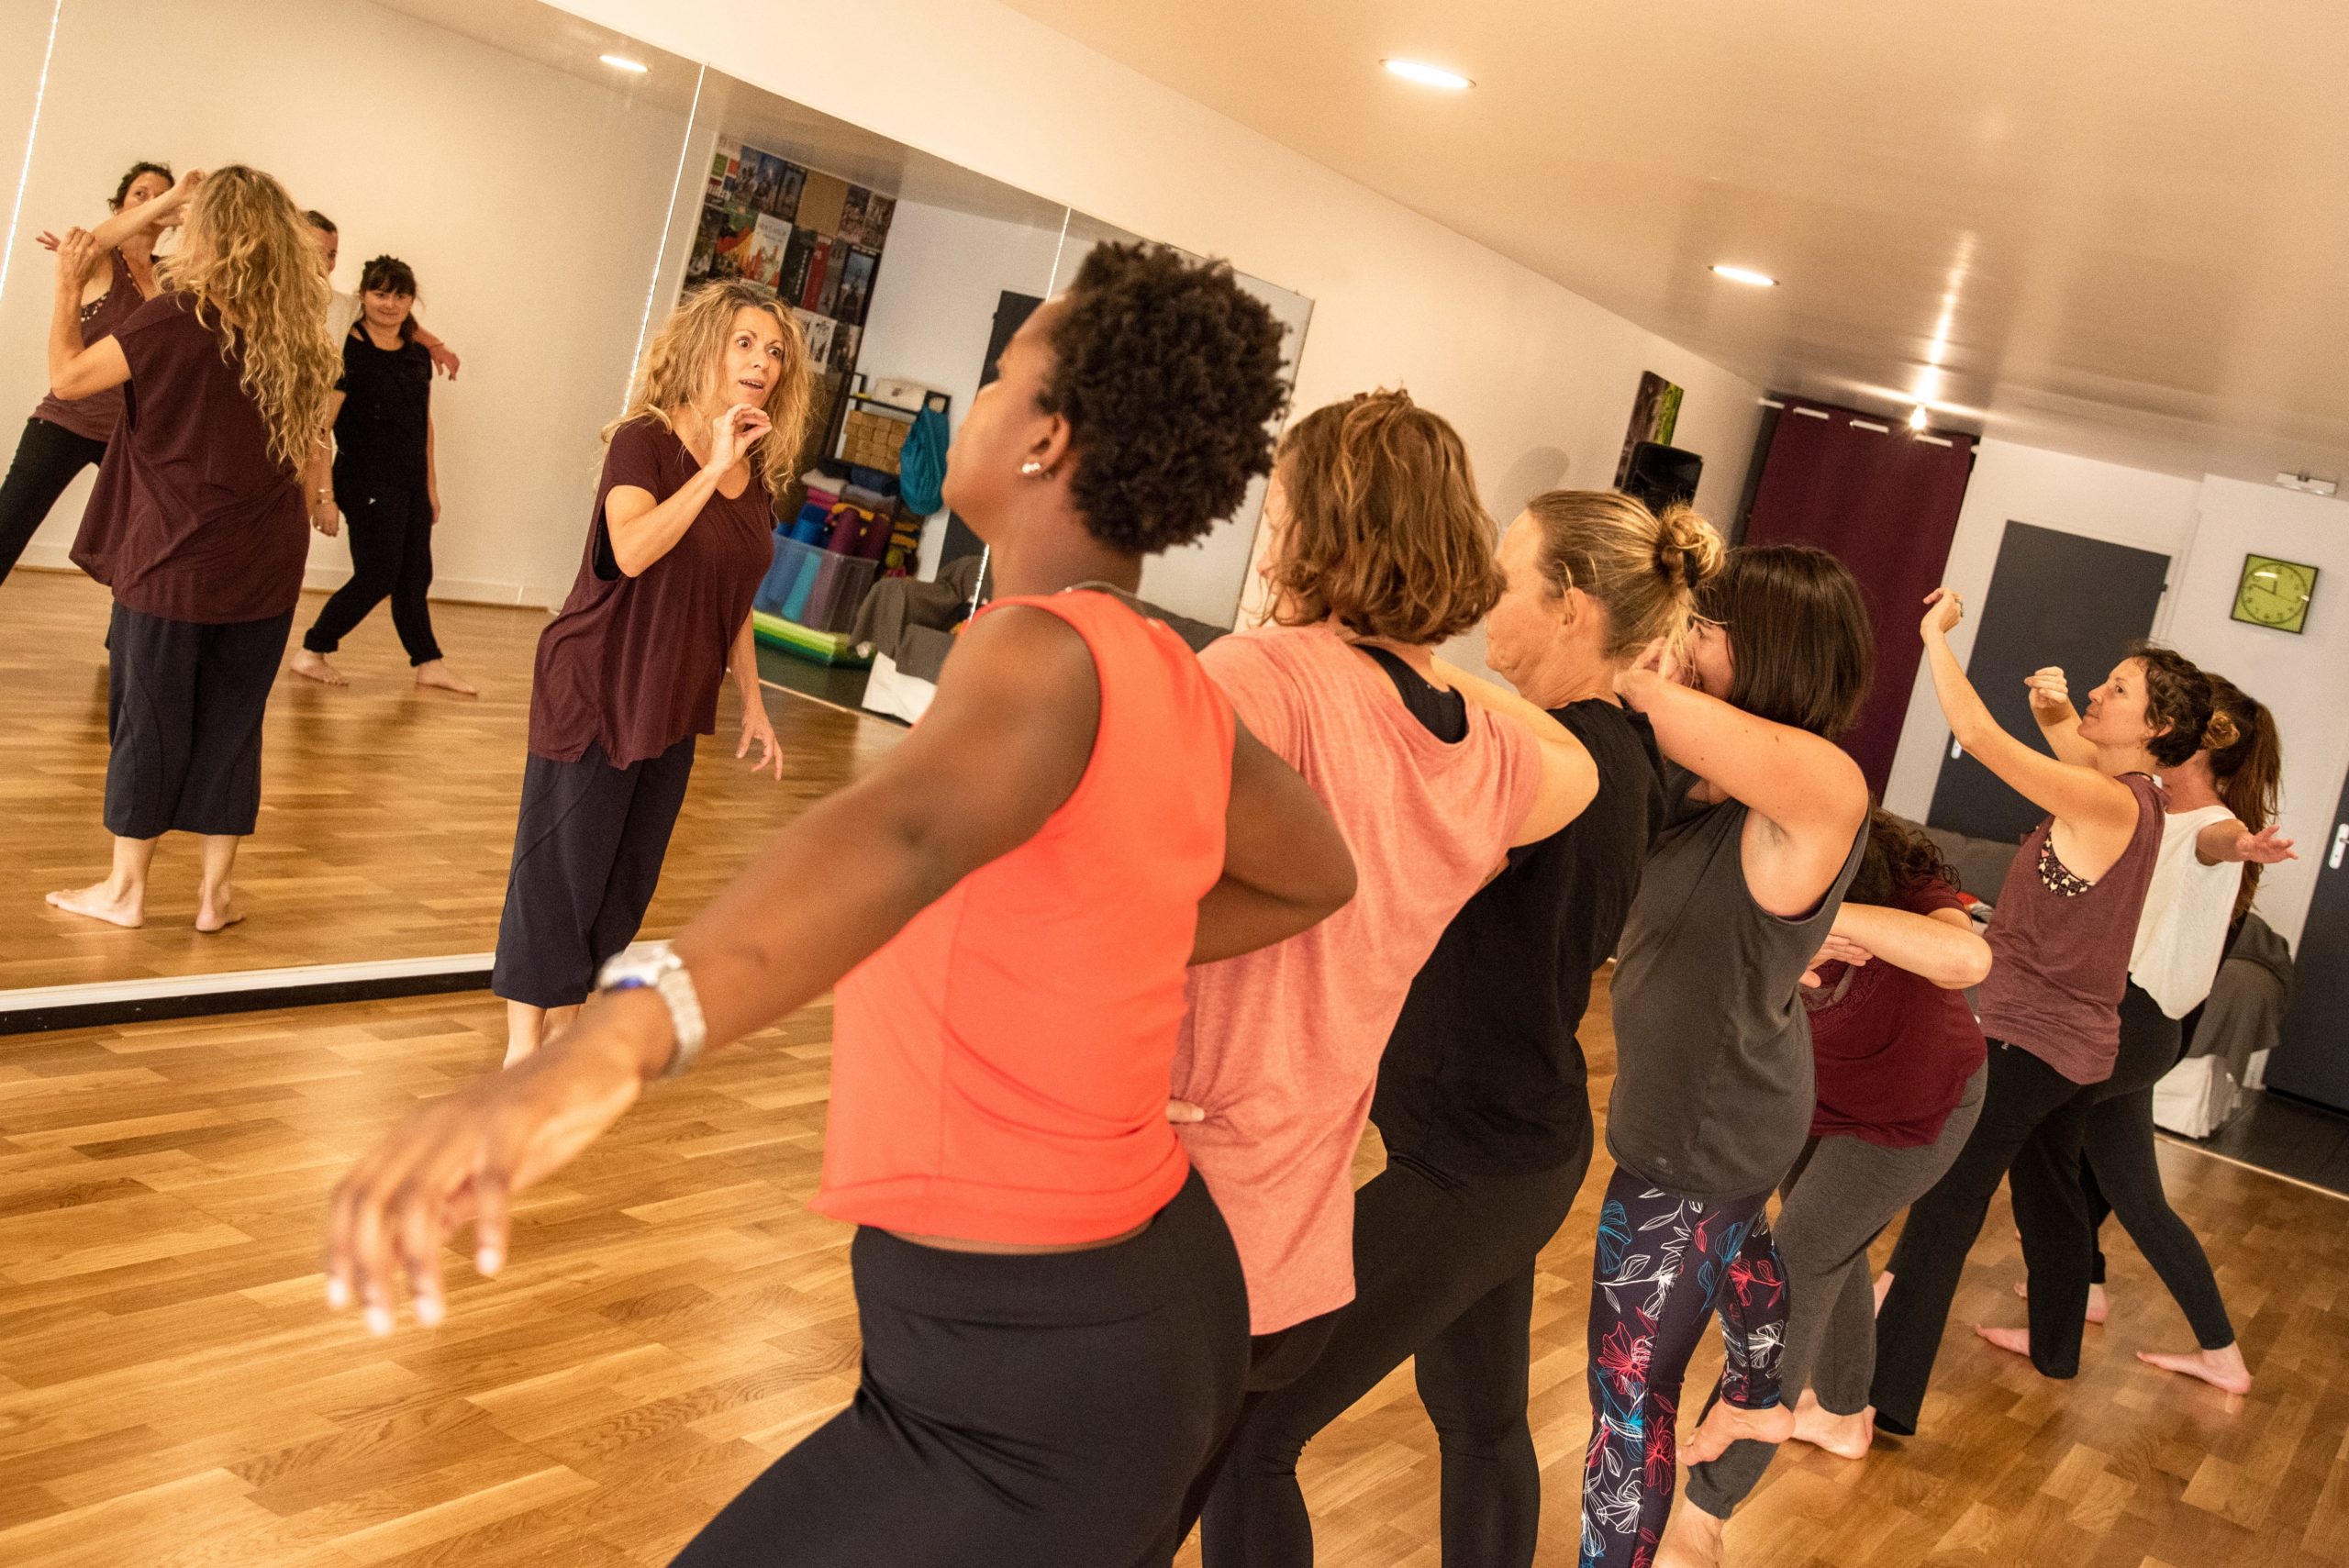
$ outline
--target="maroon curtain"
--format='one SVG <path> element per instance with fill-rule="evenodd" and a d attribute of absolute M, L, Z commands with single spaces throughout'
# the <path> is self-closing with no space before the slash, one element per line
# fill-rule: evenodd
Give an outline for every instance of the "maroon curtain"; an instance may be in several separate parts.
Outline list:
<path fill-rule="evenodd" d="M 1845 562 L 1861 586 L 1873 618 L 1877 657 L 1875 684 L 1858 726 L 1842 742 L 1865 770 L 1870 786 L 1880 795 L 1888 778 L 1921 651 L 1917 629 L 1923 596 L 1940 583 L 1971 467 L 1973 437 L 1929 432 L 1935 439 L 1921 439 L 1904 424 L 1808 399 L 1787 398 L 1772 433 L 1742 539 L 1749 543 L 1800 542 L 1826 549 Z"/>

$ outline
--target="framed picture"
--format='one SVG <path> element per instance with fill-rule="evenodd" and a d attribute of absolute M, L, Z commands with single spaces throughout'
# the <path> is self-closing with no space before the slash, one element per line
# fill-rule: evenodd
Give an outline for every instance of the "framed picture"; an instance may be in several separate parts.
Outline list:
<path fill-rule="evenodd" d="M 2246 554 L 2230 617 L 2235 620 L 2297 634 L 2303 633 L 2319 572 L 2317 567 L 2257 554 Z"/>

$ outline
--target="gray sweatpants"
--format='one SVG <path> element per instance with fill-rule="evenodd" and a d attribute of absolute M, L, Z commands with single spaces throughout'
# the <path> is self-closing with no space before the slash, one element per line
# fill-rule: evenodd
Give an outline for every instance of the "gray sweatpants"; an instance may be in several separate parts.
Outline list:
<path fill-rule="evenodd" d="M 1878 1233 L 1940 1179 L 1965 1142 L 1981 1107 L 1986 1073 L 1976 1072 L 1935 1141 L 1926 1146 L 1892 1150 L 1844 1136 L 1812 1140 L 1782 1188 L 1782 1210 L 1771 1224 L 1787 1277 L 1789 1303 L 1780 1380 L 1789 1405 L 1808 1385 L 1826 1410 L 1842 1415 L 1857 1414 L 1868 1405 L 1874 1372 L 1874 1297 L 1866 1251 Z M 1743 1440 L 1734 1444 L 1718 1460 L 1691 1466 L 1685 1496 L 1709 1515 L 1725 1519 L 1762 1479 L 1777 1445 Z"/>

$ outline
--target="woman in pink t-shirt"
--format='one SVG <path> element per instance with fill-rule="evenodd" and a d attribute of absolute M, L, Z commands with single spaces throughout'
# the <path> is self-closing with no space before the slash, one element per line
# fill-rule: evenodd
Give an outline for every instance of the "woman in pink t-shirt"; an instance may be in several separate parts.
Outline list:
<path fill-rule="evenodd" d="M 1381 1053 L 1415 975 L 1456 911 L 1502 864 L 1508 847 L 1549 837 L 1579 813 L 1597 792 L 1597 773 L 1582 743 L 1531 703 L 1437 661 L 1434 648 L 1476 625 L 1500 595 L 1493 523 L 1478 499 L 1464 447 L 1452 427 L 1397 391 L 1360 395 L 1306 416 L 1284 437 L 1268 495 L 1258 569 L 1269 590 L 1273 625 L 1211 643 L 1201 659 L 1252 731 L 1312 784 L 1353 848 L 1359 878 L 1355 900 L 1322 925 L 1268 949 L 1196 969 L 1173 1082 L 1186 1144 L 1232 1229 L 1247 1280 L 1254 1345 L 1251 1393 L 1279 1387 L 1313 1362 L 1337 1309 L 1352 1298 L 1353 1159 L 1368 1116 Z M 1213 1464 L 1192 1498 L 1203 1504 Z"/>

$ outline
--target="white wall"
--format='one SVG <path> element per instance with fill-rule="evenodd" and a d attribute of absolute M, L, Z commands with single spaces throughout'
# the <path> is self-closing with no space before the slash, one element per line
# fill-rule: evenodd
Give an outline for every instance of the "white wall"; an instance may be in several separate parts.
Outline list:
<path fill-rule="evenodd" d="M 1135 233 L 1217 257 L 1315 302 L 1297 392 L 1300 410 L 1370 387 L 1400 384 L 1455 422 L 1469 444 L 1490 508 L 1505 519 L 1531 494 L 1556 484 L 1603 488 L 1610 483 L 1641 372 L 1651 368 L 1687 388 L 1678 439 L 1709 460 L 1699 504 L 1725 521 L 1740 495 L 1758 419 L 1757 388 L 1456 233 L 991 0 L 869 0 L 854 8 L 807 0 L 708 0 L 690 7 L 640 0 L 559 0 L 565 8 Z M 839 70 L 839 60 L 869 55 L 875 39 L 887 39 L 887 92 L 874 92 L 871 73 Z"/>
<path fill-rule="evenodd" d="M 885 240 L 860 347 L 859 370 L 874 378 L 905 377 L 950 394 L 949 428 L 958 431 L 976 393 L 1000 295 L 1007 291 L 1042 295 L 1050 285 L 1061 229 L 899 200 Z M 948 525 L 943 511 L 925 526 L 918 575 L 934 578 Z"/>
<path fill-rule="evenodd" d="M 597 428 L 618 410 L 675 176 L 684 117 L 400 15 L 351 0 L 67 0 L 26 201 L 27 228 L 97 221 L 122 168 L 138 158 L 162 158 L 181 168 L 247 161 L 274 172 L 304 206 L 323 209 L 343 227 L 339 285 L 351 288 L 366 257 L 388 250 L 412 262 L 426 293 L 419 315 L 465 359 L 461 379 L 435 384 L 435 421 L 444 520 L 435 541 L 441 594 L 505 602 L 557 603 L 574 574 L 594 485 Z M 11 285 L 0 307 L 0 408 L 28 410 L 44 390 L 49 270 L 42 256 L 39 289 Z M 26 556 L 34 564 L 63 564 L 88 480 L 66 495 Z M 312 581 L 338 584 L 348 570 L 343 543 L 315 541 Z M 137 92 L 122 90 L 126 39 L 154 45 Z"/>
<path fill-rule="evenodd" d="M 1971 605 L 1984 606 L 2006 524 L 2015 521 L 2171 555 L 2173 598 L 2177 580 L 2176 563 L 2193 534 L 2199 484 L 2195 481 L 1986 439 L 1979 447 L 1942 580 Z M 1926 670 L 1920 662 L 1885 799 L 1888 809 L 1921 821 L 1928 811 L 1949 737 Z M 1969 658 L 1979 616 L 1969 616 L 1952 636 L 1952 647 L 1961 662 Z M 2165 599 L 2154 628 L 2161 634 L 2171 601 Z"/>
<path fill-rule="evenodd" d="M 2199 521 L 2180 567 L 2173 568 L 2164 637 L 2192 660 L 2225 675 L 2269 706 L 2276 717 L 2286 762 L 2281 817 L 2285 834 L 2299 844 L 2301 859 L 2269 868 L 2261 880 L 2261 913 L 2285 938 L 2297 943 L 2322 856 L 2326 853 L 2349 753 L 2349 503 L 2209 475 L 2200 484 Z M 2246 552 L 2317 565 L 2321 573 L 2303 633 L 2299 635 L 2232 620 L 2231 613 Z"/>
<path fill-rule="evenodd" d="M 52 19 L 54 0 L 11 0 L 0 6 L 0 245 L 7 241 L 6 228 L 16 206 L 26 151 L 30 139 L 39 84 Z M 0 271 L 0 303 L 18 288 L 31 286 L 43 296 L 51 274 L 45 253 L 19 238 Z M 36 233 L 43 225 L 27 224 L 21 232 Z"/>
<path fill-rule="evenodd" d="M 2303 860 L 2272 868 L 2263 876 L 2260 912 L 2288 940 L 2298 941 L 2349 758 L 2349 503 L 2213 476 L 2192 480 L 1989 440 L 1982 443 L 1943 579 L 1974 604 L 1984 603 L 2005 525 L 2009 519 L 2158 551 L 2173 557 L 2166 591 L 2153 633 L 2198 662 L 2230 678 L 2267 705 L 2277 717 L 2285 753 L 2283 830 L 2301 845 Z M 2230 616 L 2245 553 L 2259 553 L 2317 565 L 2321 575 L 2303 635 L 2234 622 Z M 1948 736 L 1927 675 L 1920 669 L 1887 795 L 1890 809 L 1921 819 L 1928 811 Z M 1970 655 L 1976 616 L 1952 639 L 1961 662 Z"/>

